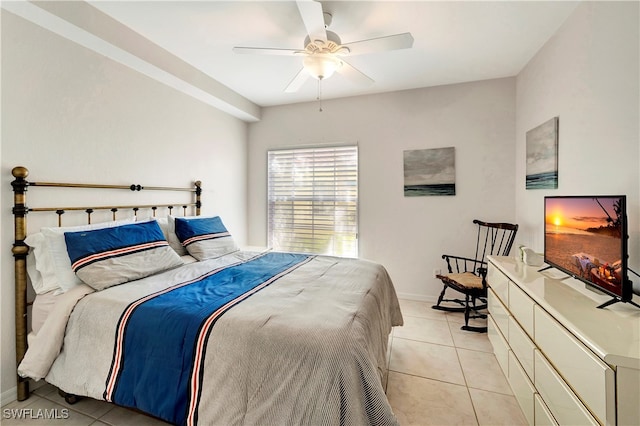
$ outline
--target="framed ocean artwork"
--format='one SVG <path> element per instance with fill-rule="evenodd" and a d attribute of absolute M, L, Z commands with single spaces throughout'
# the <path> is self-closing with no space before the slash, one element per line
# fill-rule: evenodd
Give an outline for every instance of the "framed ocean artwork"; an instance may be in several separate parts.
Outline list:
<path fill-rule="evenodd" d="M 526 189 L 558 189 L 558 139 L 559 117 L 555 117 L 526 132 Z"/>
<path fill-rule="evenodd" d="M 404 197 L 425 196 L 448 196 L 455 195 L 455 151 L 454 147 L 442 148 L 414 150 L 408 150 L 403 152 L 404 165 Z"/>

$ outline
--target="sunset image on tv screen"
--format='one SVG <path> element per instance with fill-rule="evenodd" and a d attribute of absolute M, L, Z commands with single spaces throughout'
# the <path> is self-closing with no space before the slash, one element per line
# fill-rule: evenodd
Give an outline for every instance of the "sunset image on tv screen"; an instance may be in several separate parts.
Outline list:
<path fill-rule="evenodd" d="M 616 294 L 621 295 L 622 277 L 622 254 L 623 209 L 621 197 L 546 197 L 545 202 L 545 260 L 554 266 Z"/>

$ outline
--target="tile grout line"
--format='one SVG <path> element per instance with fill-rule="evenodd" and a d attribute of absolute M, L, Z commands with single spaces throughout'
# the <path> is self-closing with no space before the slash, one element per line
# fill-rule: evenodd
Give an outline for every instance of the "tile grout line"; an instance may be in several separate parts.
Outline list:
<path fill-rule="evenodd" d="M 467 389 L 467 394 L 471 403 L 476 421 L 476 425 L 480 425 L 478 415 L 476 408 L 476 406 L 471 395 L 469 383 L 468 383 L 465 371 L 464 369 L 459 355 L 458 349 L 457 347 L 455 348 L 456 354 L 457 359 L 458 357 L 458 362 L 460 366 L 465 383 L 466 391 Z"/>
<path fill-rule="evenodd" d="M 430 381 L 432 381 L 449 385 L 463 387 L 468 389 L 468 386 L 459 383 L 449 382 L 441 379 L 431 378 L 426 377 L 404 372 L 393 370 L 389 370 L 395 374 L 405 375 L 406 376 L 413 377 Z"/>
<path fill-rule="evenodd" d="M 69 404 L 69 406 L 63 405 L 58 401 L 50 397 L 52 394 L 54 398 L 58 396 L 57 389 L 45 395 L 37 395 L 41 398 L 47 400 L 70 410 L 78 414 L 91 418 L 92 422 L 88 426 L 93 425 L 96 421 L 113 426 L 112 424 L 108 422 L 100 419 L 105 416 L 110 412 L 117 406 L 115 404 L 111 404 L 106 401 L 96 400 L 102 402 L 111 406 L 106 412 L 97 417 L 95 415 L 83 412 L 73 408 L 73 405 Z M 88 399 L 92 399 L 89 397 L 82 397 Z"/>

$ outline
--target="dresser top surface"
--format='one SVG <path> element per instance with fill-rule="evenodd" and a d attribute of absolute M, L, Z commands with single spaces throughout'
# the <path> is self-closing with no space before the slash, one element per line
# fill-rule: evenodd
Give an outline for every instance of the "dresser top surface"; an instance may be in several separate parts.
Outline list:
<path fill-rule="evenodd" d="M 616 303 L 602 309 L 596 307 L 606 302 L 612 297 L 592 289 L 582 282 L 554 269 L 539 272 L 540 267 L 528 266 L 512 257 L 491 256 L 488 260 L 513 282 L 528 294 L 536 303 L 550 314 L 608 364 L 640 369 L 640 309 L 628 303 Z M 636 295 L 634 296 L 636 303 L 640 303 Z"/>

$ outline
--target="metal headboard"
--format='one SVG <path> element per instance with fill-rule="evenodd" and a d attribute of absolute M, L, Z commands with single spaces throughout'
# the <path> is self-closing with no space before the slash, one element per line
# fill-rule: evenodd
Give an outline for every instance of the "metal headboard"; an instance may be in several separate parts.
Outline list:
<path fill-rule="evenodd" d="M 171 214 L 176 204 L 88 206 L 28 208 L 26 201 L 26 192 L 29 187 L 48 187 L 122 190 L 133 191 L 186 191 L 194 194 L 194 201 L 189 203 L 177 203 L 183 210 L 183 215 L 187 216 L 187 209 L 192 206 L 195 210 L 195 215 L 200 215 L 202 190 L 200 181 L 194 182 L 193 186 L 188 188 L 180 187 L 155 187 L 136 185 L 111 185 L 76 183 L 27 182 L 29 172 L 27 168 L 19 166 L 12 169 L 12 174 L 15 178 L 11 183 L 14 193 L 14 204 L 13 208 L 14 222 L 14 243 L 12 248 L 15 264 L 15 309 L 16 353 L 16 366 L 21 362 L 27 349 L 27 327 L 28 313 L 27 309 L 30 304 L 27 299 L 27 266 L 26 261 L 29 249 L 24 241 L 27 231 L 27 213 L 36 212 L 53 212 L 58 215 L 58 226 L 62 226 L 62 217 L 66 211 L 84 211 L 87 215 L 87 223 L 91 223 L 91 216 L 93 212 L 107 210 L 112 212 L 112 217 L 115 221 L 117 212 L 123 210 L 132 210 L 136 217 L 139 209 L 151 209 L 155 218 L 157 208 L 167 208 Z M 19 402 L 29 397 L 29 384 L 28 379 L 17 376 L 17 393 Z"/>

